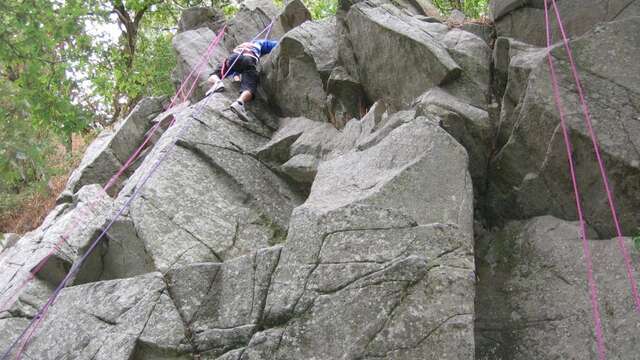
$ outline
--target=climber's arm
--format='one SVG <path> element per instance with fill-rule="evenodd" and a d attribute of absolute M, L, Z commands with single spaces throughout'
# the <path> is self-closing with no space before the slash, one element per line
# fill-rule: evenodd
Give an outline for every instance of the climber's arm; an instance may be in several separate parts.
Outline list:
<path fill-rule="evenodd" d="M 267 40 L 258 40 L 257 42 L 260 47 L 260 52 L 262 57 L 263 56 L 269 54 L 276 46 L 277 48 L 278 43 L 277 41 Z"/>

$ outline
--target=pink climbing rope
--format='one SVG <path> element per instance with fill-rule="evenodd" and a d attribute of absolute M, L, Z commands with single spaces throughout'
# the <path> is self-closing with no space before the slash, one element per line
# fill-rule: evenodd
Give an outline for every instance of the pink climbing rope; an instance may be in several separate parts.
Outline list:
<path fill-rule="evenodd" d="M 616 230 L 617 240 L 618 246 L 624 261 L 627 278 L 629 279 L 632 294 L 635 304 L 636 312 L 640 313 L 640 295 L 638 291 L 637 283 L 633 274 L 633 266 L 630 254 L 624 242 L 618 214 L 615 206 L 614 199 L 604 162 L 601 155 L 599 143 L 592 125 L 591 115 L 581 81 L 565 29 L 560 13 L 555 0 L 551 0 L 562 37 L 563 42 L 568 58 L 584 116 L 585 123 L 591 138 L 594 151 L 598 164 L 600 173 L 606 193 L 611 214 Z"/>
<path fill-rule="evenodd" d="M 109 229 L 128 207 L 136 196 L 141 190 L 143 186 L 160 164 L 168 155 L 171 151 L 167 151 L 153 166 L 147 175 L 138 182 L 142 185 L 136 187 L 134 193 L 120 209 L 109 223 L 102 231 L 100 235 L 92 243 L 87 251 L 72 267 L 45 304 L 38 312 L 33 320 L 18 338 L 5 353 L 2 358 L 4 360 L 10 353 L 16 344 L 20 341 L 20 346 L 17 351 L 15 359 L 20 359 L 26 347 L 46 316 L 50 307 L 54 303 L 62 289 L 67 285 L 67 283 L 97 246 L 99 242 L 106 234 Z M 215 47 L 220 42 L 226 29 L 226 24 L 214 39 Z M 181 133 L 187 128 L 183 128 L 180 133 Z"/>
<path fill-rule="evenodd" d="M 170 154 L 175 145 L 174 141 L 169 148 L 158 160 L 151 168 L 147 174 L 140 179 L 134 188 L 135 190 L 133 193 L 101 233 L 92 243 L 84 255 L 75 263 L 50 297 L 46 304 L 41 308 L 28 326 L 6 351 L 1 358 L 3 360 L 7 358 L 17 343 L 21 342 L 15 359 L 19 359 L 23 353 L 31 338 L 35 333 L 44 319 L 50 306 L 54 303 L 57 297 L 69 280 L 82 265 L 96 247 L 100 241 L 106 234 L 109 229 L 124 212 L 141 191 L 147 181 L 163 161 Z M 225 25 L 216 39 L 216 45 L 222 38 L 226 27 Z M 185 132 L 188 126 L 184 126 L 178 133 L 178 137 Z M 254 40 L 266 30 L 266 28 L 252 40 Z M 206 100 L 204 104 L 199 107 L 200 111 L 208 100 Z M 272 20 L 270 26 L 274 25 Z"/>
<path fill-rule="evenodd" d="M 605 346 L 598 300 L 597 287 L 593 273 L 593 265 L 591 252 L 589 243 L 587 239 L 586 228 L 574 163 L 572 153 L 572 146 L 566 125 L 565 116 L 562 106 L 558 81 L 553 62 L 553 58 L 551 53 L 552 37 L 548 12 L 548 5 L 547 0 L 545 0 L 545 18 L 547 42 L 547 55 L 552 85 L 554 99 L 559 115 L 567 155 L 578 215 L 580 227 L 580 236 L 582 241 L 585 265 L 587 273 L 587 279 L 590 296 L 595 337 L 598 356 L 600 360 L 606 360 L 606 355 Z"/>
<path fill-rule="evenodd" d="M 273 21 L 268 25 L 268 29 L 266 34 L 264 38 L 264 40 L 268 40 L 270 34 L 274 23 L 274 21 Z"/>
<path fill-rule="evenodd" d="M 6 311 L 18 298 L 21 290 L 29 284 L 34 279 L 36 275 L 46 264 L 50 257 L 55 254 L 70 235 L 70 233 L 80 225 L 81 221 L 87 215 L 87 208 L 95 212 L 95 204 L 97 197 L 87 202 L 87 206 L 81 209 L 77 216 L 66 227 L 59 239 L 47 254 L 29 273 L 27 277 L 0 306 L 0 312 Z M 183 81 L 173 98 L 167 110 L 169 110 L 178 104 L 176 101 L 184 94 L 185 87 L 195 72 L 196 76 L 193 80 L 193 84 L 195 84 L 208 60 L 221 38 L 220 35 L 225 32 L 226 24 L 216 37 L 210 43 L 206 51 L 197 64 Z M 154 125 L 147 133 L 145 139 L 111 179 L 106 184 L 103 190 L 105 193 L 115 184 L 117 180 L 138 157 L 141 152 L 161 125 L 161 121 Z M 190 96 L 195 86 L 192 85 L 186 95 L 186 99 Z"/>
<path fill-rule="evenodd" d="M 199 62 L 191 71 L 183 81 L 180 87 L 176 92 L 172 99 L 171 103 L 167 110 L 172 108 L 177 105 L 176 100 L 181 97 L 182 102 L 189 98 L 202 71 L 203 66 L 205 65 L 215 49 L 216 37 L 210 43 L 205 53 L 201 58 Z M 157 122 L 153 128 L 149 130 L 143 142 L 129 158 L 119 170 L 109 181 L 105 187 L 105 193 L 115 182 L 137 158 L 140 153 L 151 139 L 155 132 L 161 125 L 161 121 Z M 188 83 L 194 73 L 196 73 L 191 86 L 186 94 L 184 94 L 185 85 Z M 220 32 L 224 32 L 224 28 L 220 31 Z"/>

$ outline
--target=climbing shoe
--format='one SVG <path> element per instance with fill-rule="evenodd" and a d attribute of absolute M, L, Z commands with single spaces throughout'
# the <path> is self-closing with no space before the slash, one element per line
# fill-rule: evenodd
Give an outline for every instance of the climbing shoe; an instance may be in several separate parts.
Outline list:
<path fill-rule="evenodd" d="M 247 122 L 249 121 L 249 118 L 245 110 L 244 105 L 241 101 L 235 101 L 231 104 L 230 108 L 242 121 Z"/>

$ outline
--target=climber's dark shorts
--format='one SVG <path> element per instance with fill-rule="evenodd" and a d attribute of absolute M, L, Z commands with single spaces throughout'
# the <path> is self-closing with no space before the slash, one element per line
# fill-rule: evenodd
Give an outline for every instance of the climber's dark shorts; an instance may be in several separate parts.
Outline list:
<path fill-rule="evenodd" d="M 233 65 L 231 71 L 241 75 L 240 92 L 249 91 L 254 95 L 256 95 L 259 78 L 257 68 L 257 60 L 249 56 L 233 54 L 225 60 L 224 72 L 228 71 L 228 66 Z M 222 69 L 220 66 L 216 71 L 219 77 Z"/>

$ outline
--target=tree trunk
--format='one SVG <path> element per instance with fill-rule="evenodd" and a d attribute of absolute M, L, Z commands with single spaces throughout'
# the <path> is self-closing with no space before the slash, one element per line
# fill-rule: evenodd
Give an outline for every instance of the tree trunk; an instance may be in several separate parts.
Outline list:
<path fill-rule="evenodd" d="M 113 4 L 113 10 L 117 15 L 120 22 L 125 29 L 122 35 L 124 39 L 125 44 L 122 50 L 126 57 L 125 64 L 125 72 L 128 73 L 132 70 L 136 52 L 137 38 L 140 23 L 150 4 L 147 5 L 133 14 L 133 19 L 125 7 L 121 0 L 115 0 Z M 120 116 L 124 116 L 132 106 L 134 106 L 139 100 L 139 95 L 134 98 L 130 98 L 127 104 L 121 104 L 119 101 L 121 93 L 116 95 L 119 95 L 114 98 L 113 107 L 114 108 L 113 121 L 117 121 Z M 117 83 L 115 87 L 119 87 Z"/>

